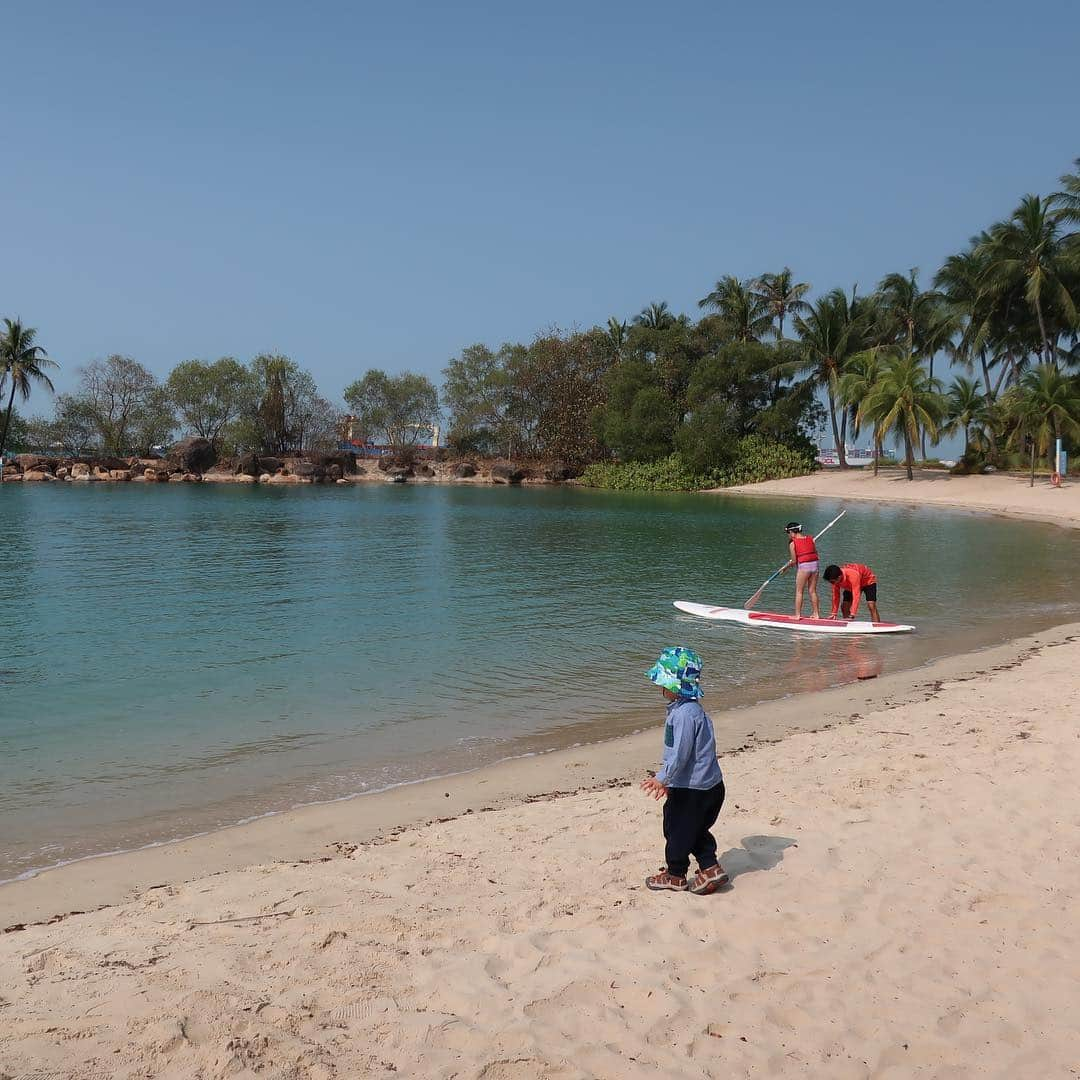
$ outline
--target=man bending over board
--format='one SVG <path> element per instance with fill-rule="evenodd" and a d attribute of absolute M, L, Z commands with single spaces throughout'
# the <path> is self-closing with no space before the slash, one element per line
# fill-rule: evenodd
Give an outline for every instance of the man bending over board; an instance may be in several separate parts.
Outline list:
<path fill-rule="evenodd" d="M 865 594 L 872 621 L 877 622 L 881 621 L 877 603 L 877 580 L 872 570 L 864 564 L 844 564 L 843 566 L 829 565 L 823 573 L 824 579 L 832 585 L 833 600 L 830 618 L 836 618 L 839 610 L 844 619 L 854 619 L 858 609 L 860 595 Z"/>

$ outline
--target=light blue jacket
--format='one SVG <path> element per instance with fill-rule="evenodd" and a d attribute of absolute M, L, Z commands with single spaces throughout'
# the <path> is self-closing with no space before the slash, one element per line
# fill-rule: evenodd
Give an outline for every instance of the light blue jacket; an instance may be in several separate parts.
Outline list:
<path fill-rule="evenodd" d="M 722 781 L 722 774 L 717 759 L 714 731 L 710 719 L 698 701 L 680 697 L 667 705 L 667 717 L 665 726 L 663 764 L 656 776 L 656 780 L 669 787 L 709 790 Z"/>

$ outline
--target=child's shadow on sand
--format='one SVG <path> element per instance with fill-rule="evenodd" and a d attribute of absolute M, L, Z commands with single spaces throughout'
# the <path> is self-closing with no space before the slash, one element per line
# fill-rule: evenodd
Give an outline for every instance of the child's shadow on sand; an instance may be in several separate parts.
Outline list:
<path fill-rule="evenodd" d="M 743 838 L 741 842 L 742 846 L 730 849 L 719 856 L 719 860 L 728 878 L 732 881 L 737 877 L 750 872 L 772 870 L 783 860 L 785 848 L 797 847 L 797 841 L 790 837 L 754 835 Z"/>

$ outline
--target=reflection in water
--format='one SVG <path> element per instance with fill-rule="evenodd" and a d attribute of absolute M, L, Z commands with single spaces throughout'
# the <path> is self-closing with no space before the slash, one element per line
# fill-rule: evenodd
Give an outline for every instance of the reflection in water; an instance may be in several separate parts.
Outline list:
<path fill-rule="evenodd" d="M 8 486 L 0 492 L 8 572 L 0 575 L 5 634 L 0 675 L 0 878 L 52 860 L 184 834 L 302 802 L 343 796 L 655 724 L 658 699 L 641 674 L 665 645 L 688 644 L 703 656 L 710 711 L 863 678 L 1068 619 L 1077 605 L 1057 584 L 1072 574 L 1072 538 L 1053 528 L 886 507 L 854 506 L 820 544 L 822 560 L 868 562 L 880 577 L 885 614 L 918 624 L 919 633 L 904 639 L 829 637 L 710 623 L 674 612 L 672 599 L 739 604 L 787 554 L 781 524 L 797 515 L 812 529 L 842 509 L 832 499 L 792 512 L 787 502 L 703 496 L 635 496 L 562 489 L 370 486 L 290 489 L 201 485 Z M 787 611 L 792 589 L 788 578 L 768 590 L 761 606 Z"/>
<path fill-rule="evenodd" d="M 784 666 L 785 679 L 789 692 L 807 692 L 825 689 L 839 684 L 875 678 L 884 671 L 884 658 L 871 638 L 858 636 L 793 634 L 791 642 L 791 657 Z"/>

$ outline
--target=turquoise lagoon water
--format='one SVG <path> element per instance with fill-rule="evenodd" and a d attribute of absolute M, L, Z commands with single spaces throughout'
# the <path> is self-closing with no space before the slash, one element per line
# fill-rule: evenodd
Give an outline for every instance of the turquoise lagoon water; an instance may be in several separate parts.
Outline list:
<path fill-rule="evenodd" d="M 0 880 L 64 860 L 188 835 L 302 803 L 336 798 L 636 729 L 659 719 L 661 701 L 640 675 L 663 645 L 690 644 L 705 657 L 708 706 L 713 710 L 889 671 L 1077 616 L 1077 606 L 1064 586 L 1075 565 L 1075 536 L 1057 528 L 969 515 L 854 505 L 822 544 L 826 559 L 867 562 L 879 573 L 883 617 L 915 622 L 920 633 L 895 639 L 842 639 L 705 623 L 674 612 L 673 598 L 739 605 L 786 556 L 782 525 L 792 516 L 820 528 L 841 505 L 688 495 L 633 496 L 575 490 L 377 485 L 284 489 L 208 485 L 5 486 L 0 492 L 0 619 Z M 763 606 L 788 611 L 793 583 L 786 577 L 769 589 Z"/>

